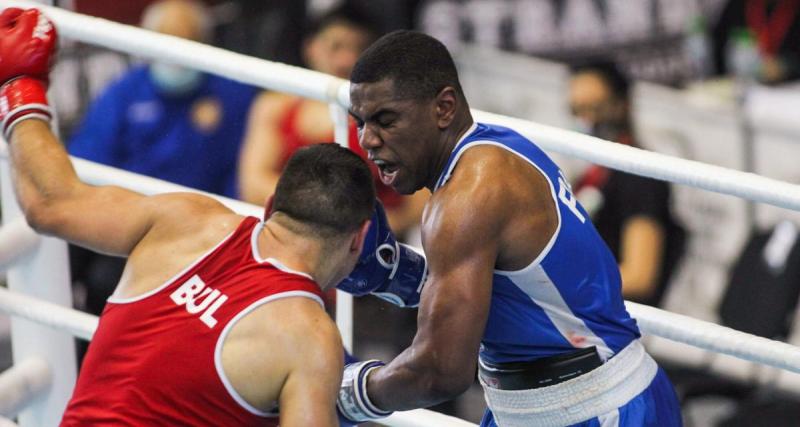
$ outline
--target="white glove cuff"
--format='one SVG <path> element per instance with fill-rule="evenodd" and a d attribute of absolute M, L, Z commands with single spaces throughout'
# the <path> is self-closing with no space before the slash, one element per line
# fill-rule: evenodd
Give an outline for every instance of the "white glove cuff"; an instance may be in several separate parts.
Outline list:
<path fill-rule="evenodd" d="M 345 366 L 342 383 L 337 400 L 337 406 L 340 412 L 347 418 L 353 421 L 358 422 L 368 421 L 386 417 L 392 413 L 391 411 L 384 411 L 374 405 L 370 400 L 367 393 L 367 379 L 370 372 L 384 365 L 384 363 L 378 360 L 367 360 L 369 361 L 359 362 Z"/>

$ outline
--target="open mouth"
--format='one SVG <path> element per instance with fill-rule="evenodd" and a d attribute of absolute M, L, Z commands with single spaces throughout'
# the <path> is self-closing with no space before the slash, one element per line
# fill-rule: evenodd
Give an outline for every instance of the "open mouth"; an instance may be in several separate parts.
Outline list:
<path fill-rule="evenodd" d="M 383 183 L 388 186 L 391 186 L 395 179 L 397 175 L 399 169 L 398 165 L 381 160 L 377 159 L 373 161 L 378 168 L 380 173 L 380 178 Z"/>

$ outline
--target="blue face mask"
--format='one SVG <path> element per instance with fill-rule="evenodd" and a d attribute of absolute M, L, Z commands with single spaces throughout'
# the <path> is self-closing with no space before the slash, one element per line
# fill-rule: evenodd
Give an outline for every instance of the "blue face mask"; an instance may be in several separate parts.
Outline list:
<path fill-rule="evenodd" d="M 189 93 L 196 89 L 200 84 L 202 79 L 202 73 L 196 70 L 170 64 L 162 63 L 153 63 L 150 67 L 150 74 L 153 81 L 160 91 L 170 95 L 184 95 Z"/>

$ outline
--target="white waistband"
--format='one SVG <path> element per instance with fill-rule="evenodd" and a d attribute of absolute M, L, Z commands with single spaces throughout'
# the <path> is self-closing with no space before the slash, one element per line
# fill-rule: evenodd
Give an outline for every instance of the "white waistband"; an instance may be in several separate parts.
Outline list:
<path fill-rule="evenodd" d="M 504 427 L 551 426 L 555 427 L 569 425 L 585 421 L 614 410 L 622 406 L 646 389 L 656 375 L 658 367 L 655 361 L 649 356 L 640 342 L 637 340 L 632 342 L 605 364 L 583 375 L 562 383 L 546 387 L 526 390 L 502 390 L 488 387 L 482 382 L 485 398 L 498 426 Z"/>

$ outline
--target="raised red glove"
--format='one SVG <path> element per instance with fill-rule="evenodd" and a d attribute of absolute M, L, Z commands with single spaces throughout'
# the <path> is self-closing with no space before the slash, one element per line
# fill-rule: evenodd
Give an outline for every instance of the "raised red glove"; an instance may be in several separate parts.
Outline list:
<path fill-rule="evenodd" d="M 57 36 L 55 27 L 42 13 L 35 9 L 22 10 L 15 8 L 4 9 L 0 16 L 0 85 L 0 126 L 4 136 L 8 140 L 12 127 L 24 119 L 35 118 L 49 121 L 51 115 L 46 96 L 46 84 L 56 48 Z"/>
<path fill-rule="evenodd" d="M 57 34 L 54 26 L 49 19 L 36 9 L 23 10 L 15 8 L 4 9 L 0 17 L 0 84 L 19 76 L 25 75 L 46 81 L 48 80 L 48 76 L 56 48 Z"/>

